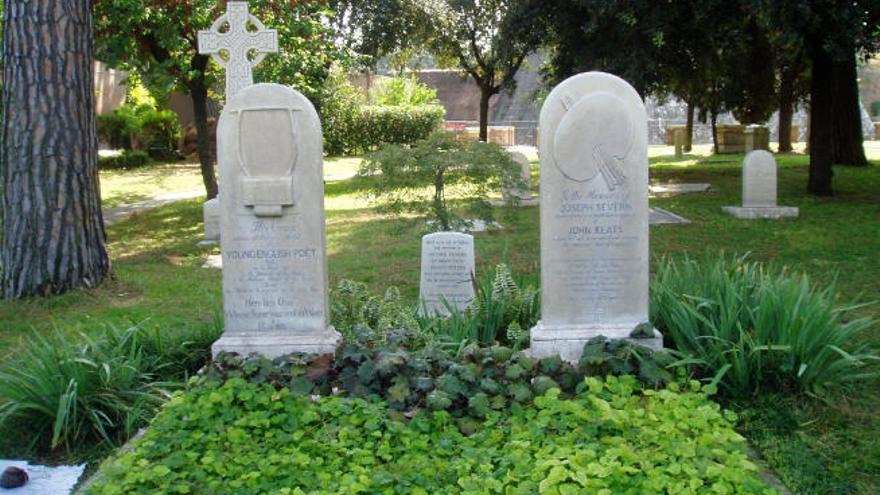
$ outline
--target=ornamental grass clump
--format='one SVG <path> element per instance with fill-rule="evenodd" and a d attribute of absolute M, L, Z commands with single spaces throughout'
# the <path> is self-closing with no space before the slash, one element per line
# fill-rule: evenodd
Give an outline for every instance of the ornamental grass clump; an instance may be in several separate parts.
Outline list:
<path fill-rule="evenodd" d="M 152 417 L 167 395 L 165 391 L 167 383 L 158 382 L 156 377 L 163 366 L 162 356 L 145 352 L 140 335 L 143 329 L 134 327 L 121 331 L 109 328 L 96 338 L 81 334 L 74 340 L 59 334 L 49 337 L 34 333 L 25 354 L 0 370 L 0 431 L 4 434 L 26 431 L 31 444 L 28 448 L 37 448 L 43 452 L 63 447 L 68 450 L 87 445 L 96 440 L 113 445 L 128 438 Z"/>
<path fill-rule="evenodd" d="M 852 304 L 839 306 L 835 299 L 836 283 L 820 288 L 813 287 L 806 275 L 797 275 L 749 261 L 747 256 L 731 257 L 721 255 L 698 260 L 687 257 L 679 259 L 665 258 L 660 261 L 651 284 L 652 320 L 674 347 L 688 356 L 684 362 L 694 365 L 706 376 L 713 376 L 725 394 L 739 398 L 771 391 L 802 393 L 822 397 L 846 384 L 877 377 L 880 357 L 861 336 L 877 322 L 868 318 L 849 318 L 848 313 L 865 305 Z"/>

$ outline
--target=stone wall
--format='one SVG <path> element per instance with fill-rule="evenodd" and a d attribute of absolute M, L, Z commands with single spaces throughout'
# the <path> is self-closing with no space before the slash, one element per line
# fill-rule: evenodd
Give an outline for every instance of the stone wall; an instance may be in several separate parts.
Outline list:
<path fill-rule="evenodd" d="M 871 107 L 873 102 L 880 101 L 880 58 L 876 58 L 859 68 L 860 94 L 865 110 L 871 113 L 872 109 Z M 874 121 L 880 120 L 880 116 L 874 115 L 870 115 Z"/>

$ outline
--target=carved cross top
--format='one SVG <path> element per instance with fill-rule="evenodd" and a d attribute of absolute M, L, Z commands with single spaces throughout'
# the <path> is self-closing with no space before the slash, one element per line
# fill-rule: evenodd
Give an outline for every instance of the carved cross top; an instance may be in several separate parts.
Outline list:
<path fill-rule="evenodd" d="M 268 29 L 255 17 L 249 13 L 247 2 L 231 1 L 227 3 L 227 13 L 218 18 L 207 31 L 198 31 L 199 54 L 210 54 L 217 63 L 226 69 L 226 95 L 227 101 L 243 89 L 253 84 L 252 68 L 261 62 L 266 54 L 278 51 L 278 42 L 277 31 Z M 248 31 L 248 23 L 256 27 L 256 31 Z M 249 57 L 251 50 L 257 53 L 252 61 Z M 228 25 L 228 30 L 220 31 L 224 24 Z M 222 51 L 226 54 L 225 58 L 221 56 Z"/>

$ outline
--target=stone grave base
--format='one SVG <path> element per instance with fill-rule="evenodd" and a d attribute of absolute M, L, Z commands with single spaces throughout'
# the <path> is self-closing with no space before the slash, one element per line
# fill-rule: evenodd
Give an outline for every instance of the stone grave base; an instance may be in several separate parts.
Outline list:
<path fill-rule="evenodd" d="M 657 195 L 675 195 L 682 194 L 703 193 L 711 191 L 711 184 L 707 183 L 669 183 L 667 184 L 657 184 L 649 186 L 649 193 Z"/>
<path fill-rule="evenodd" d="M 233 352 L 243 356 L 256 353 L 271 359 L 284 355 L 296 352 L 314 354 L 334 354 L 342 338 L 340 333 L 331 326 L 326 333 L 320 334 L 296 335 L 277 333 L 270 333 L 256 332 L 244 334 L 225 334 L 212 345 L 212 356 L 216 357 L 220 352 Z"/>
<path fill-rule="evenodd" d="M 532 357 L 539 358 L 555 355 L 559 355 L 562 359 L 575 364 L 579 361 L 585 344 L 591 339 L 597 336 L 604 336 L 610 339 L 623 339 L 656 351 L 663 349 L 663 338 L 661 333 L 654 328 L 654 338 L 644 339 L 639 339 L 628 337 L 634 328 L 629 326 L 625 328 L 609 326 L 596 326 L 562 325 L 550 327 L 544 325 L 540 320 L 537 325 L 531 329 L 530 348 L 528 352 Z"/>
<path fill-rule="evenodd" d="M 655 207 L 649 210 L 649 225 L 668 224 L 686 224 L 691 223 L 689 220 L 667 210 Z"/>
<path fill-rule="evenodd" d="M 516 207 L 527 207 L 538 206 L 540 203 L 538 196 L 536 196 L 529 198 L 522 198 L 517 201 Z M 495 200 L 490 200 L 490 204 L 495 207 L 502 207 L 509 206 L 509 204 L 506 200 L 500 199 L 493 199 Z"/>
<path fill-rule="evenodd" d="M 797 218 L 799 215 L 799 209 L 795 207 L 775 206 L 777 207 L 752 207 L 724 206 L 722 211 L 737 218 L 744 219 L 770 219 Z"/>

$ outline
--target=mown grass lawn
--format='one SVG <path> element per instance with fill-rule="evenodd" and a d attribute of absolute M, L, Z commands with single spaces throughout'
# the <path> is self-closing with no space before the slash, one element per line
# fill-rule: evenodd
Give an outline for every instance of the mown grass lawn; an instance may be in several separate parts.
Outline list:
<path fill-rule="evenodd" d="M 720 207 L 740 203 L 741 155 L 709 156 L 703 148 L 679 161 L 671 157 L 671 148 L 652 148 L 651 182 L 709 182 L 714 187 L 711 193 L 651 198 L 651 204 L 689 218 L 692 224 L 651 226 L 651 248 L 653 257 L 706 252 L 750 253 L 753 258 L 807 273 L 820 286 L 837 280 L 842 298 L 880 301 L 880 146 L 869 142 L 871 168 L 836 168 L 834 198 L 805 197 L 808 158 L 801 154 L 779 155 L 779 204 L 801 208 L 800 219 L 780 221 L 746 221 L 723 215 Z M 23 348 L 31 331 L 90 332 L 104 325 L 129 326 L 140 322 L 167 333 L 183 333 L 209 326 L 221 327 L 220 272 L 202 267 L 207 256 L 219 253 L 218 247 L 197 247 L 202 232 L 201 199 L 192 199 L 141 213 L 108 229 L 114 277 L 96 290 L 75 292 L 55 298 L 0 303 L 0 359 L 10 359 Z M 880 493 L 880 384 L 873 382 L 825 404 L 809 399 L 762 397 L 737 405 L 742 414 L 741 428 L 768 463 L 797 493 Z M 375 213 L 362 196 L 372 179 L 331 180 L 356 170 L 357 159 L 328 160 L 326 191 L 328 250 L 332 286 L 343 277 L 364 282 L 377 292 L 395 284 L 414 303 L 418 289 L 420 236 L 426 228 L 423 218 L 389 218 Z M 486 275 L 496 264 L 506 260 L 518 274 L 537 282 L 539 271 L 539 241 L 538 208 L 498 209 L 502 230 L 476 234 L 477 276 Z M 142 199 L 177 187 L 184 191 L 199 187 L 198 167 L 191 165 L 159 165 L 138 171 L 103 174 L 102 195 L 109 206 Z M 880 305 L 861 310 L 864 315 L 880 316 Z M 880 327 L 867 336 L 880 348 Z M 0 442 L 0 457 L 10 453 Z"/>

